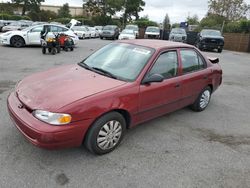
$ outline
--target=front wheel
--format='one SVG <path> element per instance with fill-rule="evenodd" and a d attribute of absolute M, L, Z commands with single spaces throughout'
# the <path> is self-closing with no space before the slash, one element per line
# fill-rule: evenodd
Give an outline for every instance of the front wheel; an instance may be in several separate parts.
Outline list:
<path fill-rule="evenodd" d="M 95 154 L 99 155 L 108 153 L 114 150 L 120 143 L 124 135 L 126 128 L 126 122 L 124 118 L 120 113 L 116 112 L 111 112 L 107 114 L 106 114 L 101 117 L 92 125 L 87 134 L 85 140 L 85 145 L 89 151 L 90 151 Z"/>
<path fill-rule="evenodd" d="M 17 48 L 23 47 L 25 44 L 25 42 L 23 38 L 19 36 L 13 36 L 10 41 L 11 46 L 13 46 Z"/>
<path fill-rule="evenodd" d="M 199 112 L 205 110 L 209 103 L 211 98 L 211 89 L 210 87 L 206 87 L 199 95 L 195 102 L 190 106 L 192 110 Z"/>
<path fill-rule="evenodd" d="M 222 53 L 222 48 L 218 48 L 218 53 Z"/>

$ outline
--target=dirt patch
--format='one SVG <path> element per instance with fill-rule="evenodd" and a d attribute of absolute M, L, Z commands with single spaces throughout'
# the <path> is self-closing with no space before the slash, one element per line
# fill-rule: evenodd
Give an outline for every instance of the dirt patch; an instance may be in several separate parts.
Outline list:
<path fill-rule="evenodd" d="M 226 135 L 222 135 L 214 132 L 210 130 L 202 129 L 194 129 L 194 130 L 199 132 L 207 141 L 212 142 L 217 142 L 230 147 L 234 148 L 240 145 L 250 145 L 250 136 L 246 136 L 242 135 L 243 136 Z"/>
<path fill-rule="evenodd" d="M 69 182 L 69 178 L 63 173 L 61 173 L 57 175 L 55 179 L 57 184 L 62 185 L 62 186 L 67 184 Z"/>

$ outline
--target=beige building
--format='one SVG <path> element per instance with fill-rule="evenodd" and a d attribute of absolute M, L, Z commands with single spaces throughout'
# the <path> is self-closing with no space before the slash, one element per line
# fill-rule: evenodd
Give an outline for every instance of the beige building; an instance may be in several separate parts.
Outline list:
<path fill-rule="evenodd" d="M 86 12 L 84 11 L 83 7 L 76 7 L 70 6 L 69 9 L 70 9 L 70 13 L 73 17 L 78 16 L 87 16 Z M 40 8 L 42 10 L 48 10 L 52 11 L 56 13 L 58 13 L 58 11 L 61 7 L 62 6 L 46 5 L 41 5 Z"/>

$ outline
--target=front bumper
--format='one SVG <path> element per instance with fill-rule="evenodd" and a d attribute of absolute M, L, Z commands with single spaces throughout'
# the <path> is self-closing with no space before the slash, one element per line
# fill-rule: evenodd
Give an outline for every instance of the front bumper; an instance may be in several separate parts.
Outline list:
<path fill-rule="evenodd" d="M 9 45 L 9 41 L 8 37 L 2 36 L 0 36 L 0 44 L 2 44 Z"/>
<path fill-rule="evenodd" d="M 11 93 L 8 99 L 7 103 L 9 114 L 13 122 L 17 128 L 24 136 L 28 140 L 33 144 L 39 147 L 47 149 L 58 149 L 72 147 L 77 147 L 81 145 L 86 132 L 87 132 L 88 128 L 91 124 L 93 120 L 91 119 L 70 123 L 71 124 L 60 126 L 56 126 L 50 125 L 39 120 L 34 117 L 31 112 L 28 111 L 25 107 L 21 107 L 22 104 L 15 95 L 14 93 Z"/>
<path fill-rule="evenodd" d="M 201 43 L 201 47 L 204 49 L 223 49 L 223 46 L 225 45 L 221 44 L 207 43 Z"/>

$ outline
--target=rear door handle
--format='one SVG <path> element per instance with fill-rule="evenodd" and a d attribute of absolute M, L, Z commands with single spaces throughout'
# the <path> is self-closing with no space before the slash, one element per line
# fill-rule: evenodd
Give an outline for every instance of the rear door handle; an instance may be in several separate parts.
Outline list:
<path fill-rule="evenodd" d="M 207 80 L 205 79 L 208 79 L 208 77 L 209 76 L 205 75 L 204 74 L 203 79 Z"/>
<path fill-rule="evenodd" d="M 180 83 L 176 83 L 175 86 L 175 88 L 179 88 L 180 87 Z"/>

